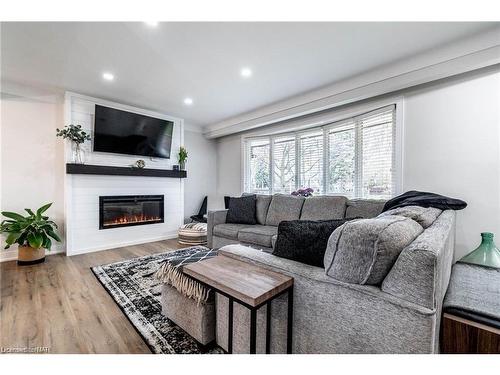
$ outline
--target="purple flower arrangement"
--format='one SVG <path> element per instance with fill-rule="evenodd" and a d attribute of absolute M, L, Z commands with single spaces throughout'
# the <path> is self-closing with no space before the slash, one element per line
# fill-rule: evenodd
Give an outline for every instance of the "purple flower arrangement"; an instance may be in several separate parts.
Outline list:
<path fill-rule="evenodd" d="M 309 197 L 313 195 L 314 189 L 310 188 L 305 188 L 303 189 L 298 189 L 298 190 L 291 193 L 291 195 L 296 196 L 298 196 Z"/>

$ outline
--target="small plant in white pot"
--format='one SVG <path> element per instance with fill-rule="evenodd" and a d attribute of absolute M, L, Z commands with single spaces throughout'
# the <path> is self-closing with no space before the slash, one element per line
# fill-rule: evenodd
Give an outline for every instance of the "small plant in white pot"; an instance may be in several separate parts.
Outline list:
<path fill-rule="evenodd" d="M 51 207 L 52 202 L 41 207 L 35 212 L 29 208 L 24 210 L 29 214 L 26 216 L 13 212 L 3 211 L 2 215 L 7 218 L 0 223 L 0 233 L 7 235 L 5 250 L 15 243 L 19 244 L 18 259 L 18 265 L 26 265 L 40 263 L 45 260 L 45 249 L 50 251 L 52 244 L 52 240 L 59 242 L 61 241 L 57 231 L 57 226 L 48 216 L 42 215 Z"/>
<path fill-rule="evenodd" d="M 181 146 L 179 150 L 178 156 L 179 164 L 180 169 L 183 170 L 185 169 L 185 165 L 188 155 L 188 153 L 185 147 Z"/>

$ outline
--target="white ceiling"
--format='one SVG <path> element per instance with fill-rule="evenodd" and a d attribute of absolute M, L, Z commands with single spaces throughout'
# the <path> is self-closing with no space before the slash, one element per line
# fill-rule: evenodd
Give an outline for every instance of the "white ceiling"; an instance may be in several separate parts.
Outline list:
<path fill-rule="evenodd" d="M 68 90 L 134 105 L 181 117 L 195 125 L 207 125 L 304 92 L 347 78 L 481 32 L 499 24 L 493 23 L 216 23 L 160 23 L 155 29 L 143 23 L 1 23 L 1 80 L 62 90 Z M 246 80 L 239 75 L 241 67 L 251 67 L 254 76 Z M 115 76 L 114 82 L 104 81 L 101 76 L 104 71 L 112 72 Z M 193 106 L 185 106 L 182 100 L 190 96 L 194 101 Z"/>

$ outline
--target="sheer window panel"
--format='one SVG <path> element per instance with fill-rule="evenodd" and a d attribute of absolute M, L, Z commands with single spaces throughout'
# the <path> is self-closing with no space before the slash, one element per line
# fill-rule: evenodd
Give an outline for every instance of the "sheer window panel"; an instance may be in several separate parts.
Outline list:
<path fill-rule="evenodd" d="M 295 135 L 290 136 L 274 138 L 272 151 L 273 155 L 273 169 L 273 193 L 290 193 L 294 191 L 296 187 L 296 154 Z"/>
<path fill-rule="evenodd" d="M 248 142 L 248 161 L 249 161 L 247 181 L 247 190 L 251 192 L 266 194 L 270 194 L 270 166 L 269 162 L 270 156 L 270 143 L 268 139 L 262 140 L 253 140 Z"/>
<path fill-rule="evenodd" d="M 322 129 L 311 132 L 300 134 L 299 139 L 299 156 L 300 164 L 299 173 L 300 177 L 299 182 L 300 187 L 305 188 L 311 187 L 310 188 L 314 189 L 314 194 L 324 194 L 323 177 L 323 133 Z"/>

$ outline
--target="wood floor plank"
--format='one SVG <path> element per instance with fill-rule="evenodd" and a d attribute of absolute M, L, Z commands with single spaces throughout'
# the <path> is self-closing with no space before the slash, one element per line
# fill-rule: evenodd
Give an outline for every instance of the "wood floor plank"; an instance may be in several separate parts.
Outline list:
<path fill-rule="evenodd" d="M 14 262 L 4 262 L 0 264 L 0 280 L 1 284 L 0 305 L 0 346 L 5 347 L 48 347 L 51 353 L 150 353 L 149 349 L 141 337 L 91 271 L 91 267 L 156 253 L 175 250 L 183 247 L 175 239 L 68 257 L 62 254 L 48 256 L 45 263 L 39 265 L 20 267 Z"/>

